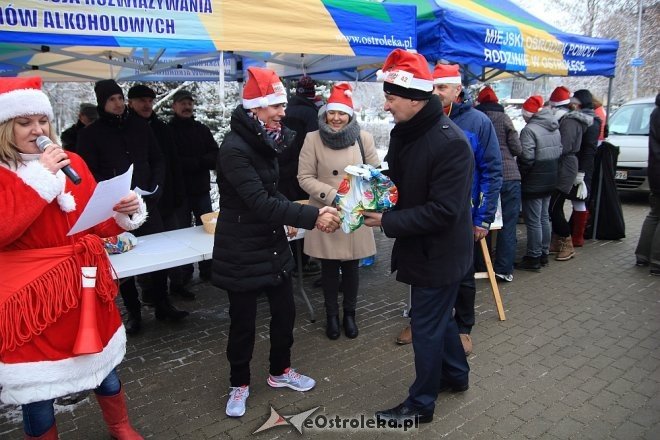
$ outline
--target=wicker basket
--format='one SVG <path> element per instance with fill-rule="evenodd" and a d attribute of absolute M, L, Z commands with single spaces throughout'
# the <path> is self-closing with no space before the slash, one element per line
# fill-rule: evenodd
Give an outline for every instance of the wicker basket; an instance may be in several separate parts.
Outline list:
<path fill-rule="evenodd" d="M 219 212 L 212 212 L 201 215 L 201 219 L 203 224 L 203 227 L 206 232 L 210 234 L 214 234 L 215 232 L 217 219 Z"/>

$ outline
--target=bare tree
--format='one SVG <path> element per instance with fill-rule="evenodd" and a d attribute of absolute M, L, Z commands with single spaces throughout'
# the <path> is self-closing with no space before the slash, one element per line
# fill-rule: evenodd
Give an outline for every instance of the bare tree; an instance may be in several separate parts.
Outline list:
<path fill-rule="evenodd" d="M 639 0 L 545 0 L 545 17 L 552 25 L 564 31 L 596 37 L 618 40 L 619 44 L 615 73 L 614 86 L 611 101 L 619 103 L 632 97 L 633 68 L 630 64 L 630 60 L 635 57 L 635 48 Z M 641 42 L 639 56 L 644 59 L 644 65 L 638 68 L 638 96 L 656 95 L 660 82 L 660 75 L 657 68 L 660 62 L 657 46 L 657 30 L 660 25 L 660 0 L 643 0 L 643 7 Z M 586 88 L 602 98 L 607 94 L 608 79 L 600 77 L 570 77 L 559 81 L 572 89 Z M 524 0 L 514 0 L 524 8 L 526 3 Z"/>

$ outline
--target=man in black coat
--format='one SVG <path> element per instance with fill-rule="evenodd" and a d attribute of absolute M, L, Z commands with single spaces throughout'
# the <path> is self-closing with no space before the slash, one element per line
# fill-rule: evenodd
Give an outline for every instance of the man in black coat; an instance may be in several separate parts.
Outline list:
<path fill-rule="evenodd" d="M 185 196 L 184 180 L 180 163 L 178 156 L 178 152 L 170 126 L 158 118 L 153 110 L 153 106 L 156 95 L 154 91 L 146 85 L 138 84 L 128 90 L 128 103 L 129 113 L 147 121 L 153 132 L 161 149 L 165 165 L 165 175 L 162 187 L 162 194 L 158 201 L 158 207 L 165 231 L 171 231 L 182 227 L 179 223 L 179 211 L 182 207 Z M 195 300 L 195 294 L 184 287 L 183 274 L 179 268 L 173 268 L 167 271 L 170 279 L 170 292 L 178 295 L 187 300 Z"/>
<path fill-rule="evenodd" d="M 194 100 L 190 91 L 184 89 L 176 92 L 173 96 L 172 108 L 175 113 L 169 123 L 174 135 L 174 140 L 178 148 L 178 155 L 182 167 L 186 194 L 182 207 L 179 211 L 179 222 L 182 227 L 187 227 L 191 225 L 191 213 L 194 217 L 196 226 L 202 224 L 201 215 L 212 211 L 212 205 L 210 195 L 210 171 L 215 169 L 216 161 L 219 147 L 208 127 L 200 122 L 194 119 Z M 211 276 L 211 261 L 198 262 L 200 278 L 205 281 L 209 281 Z M 187 278 L 191 278 L 193 271 L 192 265 L 188 265 L 183 268 Z"/>
<path fill-rule="evenodd" d="M 68 151 L 76 152 L 76 148 L 78 132 L 98 119 L 98 113 L 95 105 L 90 103 L 81 103 L 79 109 L 78 120 L 74 125 L 63 131 L 60 137 L 61 139 L 63 148 Z"/>
<path fill-rule="evenodd" d="M 146 121 L 141 118 L 129 114 L 125 106 L 123 91 L 114 80 L 101 80 L 96 83 L 95 89 L 99 119 L 79 133 L 77 144 L 77 152 L 86 162 L 97 181 L 107 180 L 124 173 L 133 165 L 132 186 L 137 193 L 142 195 L 148 211 L 148 219 L 142 226 L 133 232 L 139 236 L 160 232 L 164 230 L 157 203 L 161 195 L 164 182 L 165 166 L 160 148 L 152 131 Z M 143 294 L 153 299 L 155 303 L 155 317 L 160 320 L 179 320 L 187 316 L 188 312 L 178 310 L 171 305 L 167 297 L 167 271 L 156 271 L 145 276 L 148 287 L 143 289 Z M 125 325 L 127 334 L 135 334 L 141 329 L 141 307 L 134 277 L 129 277 L 120 284 L 120 292 L 128 313 L 128 319 Z"/>
<path fill-rule="evenodd" d="M 408 398 L 395 408 L 377 412 L 376 417 L 382 419 L 411 420 L 426 423 L 432 420 L 438 393 L 446 389 L 465 391 L 469 385 L 469 368 L 452 311 L 461 281 L 471 268 L 473 255 L 473 238 L 470 200 L 474 162 L 472 151 L 464 134 L 444 113 L 440 99 L 432 95 L 433 77 L 423 56 L 397 49 L 388 56 L 382 69 L 385 75 L 385 110 L 392 114 L 395 122 L 386 159 L 390 168 L 390 176 L 400 192 L 398 202 L 392 211 L 382 213 L 365 213 L 366 226 L 382 226 L 386 236 L 396 238 L 392 252 L 392 271 L 397 271 L 397 280 L 411 285 L 411 321 L 416 377 L 409 390 Z"/>
<path fill-rule="evenodd" d="M 649 201 L 651 209 L 644 221 L 635 253 L 636 255 L 636 264 L 639 266 L 650 266 L 650 274 L 656 276 L 660 276 L 660 156 L 660 93 L 655 98 L 655 108 L 650 116 L 649 139 L 648 176 L 650 190 Z"/>

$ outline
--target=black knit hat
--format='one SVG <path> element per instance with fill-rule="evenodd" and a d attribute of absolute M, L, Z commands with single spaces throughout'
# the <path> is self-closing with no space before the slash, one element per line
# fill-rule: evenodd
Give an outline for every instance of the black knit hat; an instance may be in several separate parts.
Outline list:
<path fill-rule="evenodd" d="M 147 86 L 142 84 L 137 84 L 139 85 L 135 85 L 129 89 L 127 96 L 129 99 L 142 98 L 147 97 L 145 98 L 150 98 L 155 99 L 156 97 L 154 90 Z"/>
<path fill-rule="evenodd" d="M 585 89 L 582 89 L 575 91 L 571 100 L 576 102 L 584 109 L 593 109 L 593 100 L 592 95 L 590 91 Z"/>
<path fill-rule="evenodd" d="M 304 76 L 300 78 L 297 84 L 296 93 L 298 96 L 305 97 L 311 99 L 315 97 L 316 93 L 314 80 L 308 76 Z"/>
<path fill-rule="evenodd" d="M 96 95 L 98 107 L 103 110 L 107 101 L 110 97 L 116 94 L 120 94 L 124 97 L 123 91 L 119 85 L 112 79 L 105 80 L 101 80 L 96 82 L 94 89 Z"/>

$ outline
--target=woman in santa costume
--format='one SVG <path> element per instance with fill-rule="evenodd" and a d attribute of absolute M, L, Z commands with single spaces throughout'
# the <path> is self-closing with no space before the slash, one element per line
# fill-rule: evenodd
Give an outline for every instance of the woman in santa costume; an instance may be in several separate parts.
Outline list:
<path fill-rule="evenodd" d="M 36 142 L 39 136 L 55 137 L 51 129 L 53 113 L 48 97 L 41 91 L 41 78 L 0 78 L 0 207 L 4 217 L 0 227 L 0 398 L 4 403 L 22 405 L 25 439 L 58 439 L 52 402 L 55 398 L 93 388 L 111 435 L 117 439 L 143 439 L 129 424 L 124 394 L 115 369 L 125 355 L 126 335 L 114 300 L 118 286 L 112 279 L 111 267 L 100 237 L 108 237 L 136 228 L 144 222 L 147 213 L 142 200 L 132 191 L 114 207 L 115 216 L 86 231 L 67 236 L 91 197 L 97 183 L 80 157 L 51 143 L 41 152 Z M 76 343 L 81 320 L 89 322 L 89 315 L 97 318 L 92 330 L 97 348 L 80 348 Z M 76 170 L 83 180 L 76 186 L 61 171 L 67 164 Z M 83 294 L 89 298 L 83 314 Z"/>

